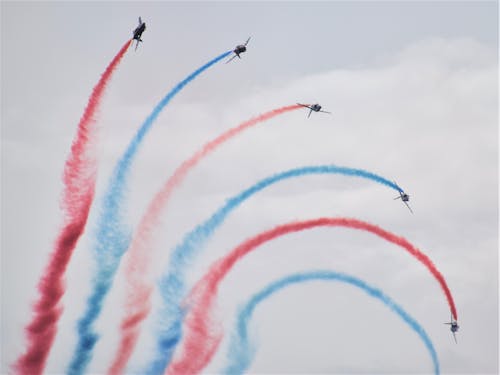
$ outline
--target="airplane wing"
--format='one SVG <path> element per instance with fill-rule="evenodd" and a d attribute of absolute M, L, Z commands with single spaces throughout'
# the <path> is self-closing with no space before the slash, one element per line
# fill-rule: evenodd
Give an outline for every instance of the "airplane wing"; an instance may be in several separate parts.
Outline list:
<path fill-rule="evenodd" d="M 237 55 L 235 53 L 235 55 L 231 57 L 227 62 L 226 60 L 226 64 L 232 61 Z"/>
<path fill-rule="evenodd" d="M 141 39 L 137 39 L 135 50 L 136 51 L 138 47 L 140 40 Z"/>
<path fill-rule="evenodd" d="M 139 25 L 143 24 L 142 23 L 142 21 L 140 15 L 138 19 Z"/>
<path fill-rule="evenodd" d="M 321 110 L 318 112 L 321 112 L 331 114 L 331 112 Z"/>
<path fill-rule="evenodd" d="M 250 36 L 244 44 L 245 47 L 248 43 L 251 37 Z"/>
<path fill-rule="evenodd" d="M 413 214 L 413 212 L 409 205 L 405 200 L 404 202 L 412 214 Z"/>
<path fill-rule="evenodd" d="M 456 343 L 457 343 L 457 341 L 456 337 L 455 332 L 453 332 L 453 336 Z"/>
<path fill-rule="evenodd" d="M 310 108 L 310 113 L 309 111 L 308 118 L 309 118 L 313 110 L 313 109 L 309 107 L 307 108 Z"/>
<path fill-rule="evenodd" d="M 401 199 L 401 196 L 397 196 L 399 197 L 394 198 L 394 200 Z"/>
<path fill-rule="evenodd" d="M 397 187 L 400 193 L 404 193 L 404 191 L 399 187 L 398 183 L 394 180 L 393 181 L 394 185 Z"/>

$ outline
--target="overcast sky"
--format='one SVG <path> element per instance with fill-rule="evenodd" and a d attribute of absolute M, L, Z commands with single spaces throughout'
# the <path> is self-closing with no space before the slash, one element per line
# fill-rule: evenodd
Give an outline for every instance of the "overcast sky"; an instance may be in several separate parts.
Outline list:
<path fill-rule="evenodd" d="M 79 120 L 94 85 L 142 17 L 148 25 L 137 53 L 130 49 L 113 78 L 101 107 L 98 155 L 99 173 L 96 205 L 105 188 L 112 168 L 147 115 L 173 86 L 204 63 L 252 37 L 243 59 L 212 67 L 184 89 L 161 114 L 136 157 L 129 185 L 127 221 L 134 227 L 152 197 L 176 167 L 206 141 L 260 113 L 297 102 L 319 103 L 333 115 L 313 114 L 308 120 L 306 110 L 289 113 L 249 130 L 201 162 L 174 195 L 155 244 L 161 254 L 155 263 L 160 274 L 170 251 L 187 232 L 221 206 L 226 199 L 273 173 L 308 165 L 331 164 L 364 169 L 396 181 L 410 194 L 413 216 L 390 190 L 370 181 L 337 175 L 305 177 L 278 183 L 245 202 L 216 233 L 189 276 L 195 282 L 213 262 L 248 237 L 292 220 L 344 216 L 365 220 L 404 237 L 428 255 L 444 275 L 456 300 L 460 327 L 457 346 L 444 323 L 450 315 L 442 290 L 424 267 L 402 251 L 374 236 L 347 229 L 317 229 L 277 239 L 240 263 L 228 277 L 221 290 L 218 310 L 228 332 L 232 329 L 237 307 L 267 283 L 293 272 L 325 268 L 354 275 L 387 293 L 425 328 L 436 348 L 443 373 L 498 374 L 498 5 L 497 1 L 423 2 L 105 2 L 1 2 L 1 373 L 6 373 L 25 345 L 23 330 L 29 319 L 37 285 L 62 220 L 59 206 L 63 168 Z M 430 358 L 418 336 L 384 306 L 349 285 L 317 282 L 288 288 L 258 307 L 250 329 L 256 336 L 258 349 L 251 371 L 255 373 L 426 373 L 433 370 Z M 47 373 L 64 373 L 76 343 L 75 322 L 81 315 L 89 292 L 92 263 L 90 247 L 96 215 L 92 209 L 88 226 L 76 249 L 68 270 L 65 309 L 47 367 Z M 122 312 L 123 275 L 119 274 L 97 326 L 102 336 L 88 371 L 101 374 L 109 364 L 117 339 L 117 319 Z M 128 369 L 139 369 L 150 356 L 153 321 L 149 321 Z M 217 372 L 225 365 L 226 340 L 206 371 Z"/>

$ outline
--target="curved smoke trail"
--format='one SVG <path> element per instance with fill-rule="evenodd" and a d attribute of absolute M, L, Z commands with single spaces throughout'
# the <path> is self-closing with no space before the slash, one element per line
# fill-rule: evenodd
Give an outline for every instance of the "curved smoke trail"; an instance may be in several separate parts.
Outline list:
<path fill-rule="evenodd" d="M 160 321 L 157 325 L 157 348 L 154 359 L 149 366 L 148 373 L 153 374 L 161 373 L 169 363 L 175 347 L 181 336 L 181 325 L 184 313 L 180 307 L 182 300 L 186 294 L 185 275 L 187 269 L 195 256 L 202 250 L 203 244 L 212 234 L 218 226 L 222 224 L 228 215 L 243 202 L 254 194 L 273 184 L 289 178 L 293 178 L 311 174 L 340 174 L 369 179 L 398 191 L 403 191 L 400 187 L 385 178 L 364 170 L 330 165 L 321 165 L 298 168 L 279 173 L 260 181 L 251 187 L 226 201 L 226 204 L 217 211 L 207 220 L 196 227 L 184 237 L 182 243 L 175 248 L 170 258 L 166 272 L 160 281 L 159 288 L 162 298 L 162 304 L 160 314 Z"/>
<path fill-rule="evenodd" d="M 422 326 L 402 308 L 381 291 L 371 286 L 359 279 L 346 274 L 325 270 L 300 273 L 287 276 L 270 284 L 250 298 L 246 304 L 241 307 L 238 314 L 236 327 L 231 337 L 229 345 L 228 362 L 222 373 L 229 374 L 243 374 L 248 368 L 253 360 L 255 352 L 255 348 L 248 336 L 248 326 L 254 311 L 257 306 L 275 293 L 286 287 L 299 283 L 317 280 L 330 281 L 338 281 L 346 283 L 362 289 L 371 297 L 378 299 L 394 312 L 419 335 L 430 355 L 432 360 L 435 374 L 439 374 L 439 363 L 437 354 L 430 339 Z"/>
<path fill-rule="evenodd" d="M 125 261 L 126 289 L 126 302 L 125 315 L 121 322 L 120 343 L 111 366 L 108 371 L 109 374 L 122 374 L 135 347 L 140 331 L 140 325 L 147 316 L 150 310 L 150 298 L 154 283 L 149 279 L 153 247 L 151 246 L 153 230 L 158 224 L 159 219 L 164 211 L 173 191 L 180 185 L 189 171 L 193 168 L 205 157 L 227 141 L 242 133 L 246 129 L 282 114 L 301 108 L 301 105 L 291 105 L 275 109 L 248 120 L 229 130 L 207 143 L 176 169 L 150 203 L 137 228 L 130 244 Z"/>
<path fill-rule="evenodd" d="M 45 367 L 46 361 L 57 331 L 57 323 L 64 308 L 59 303 L 65 291 L 65 284 L 64 275 L 68 264 L 78 241 L 85 227 L 94 195 L 96 182 L 97 164 L 92 152 L 96 136 L 96 114 L 99 108 L 102 97 L 113 74 L 131 44 L 131 40 L 128 40 L 109 64 L 94 88 L 78 125 L 77 132 L 72 144 L 70 155 L 66 161 L 63 174 L 64 188 L 61 202 L 64 218 L 63 226 L 58 235 L 48 263 L 38 284 L 39 296 L 38 301 L 33 305 L 34 313 L 32 320 L 26 328 L 26 334 L 28 341 L 28 347 L 25 353 L 19 357 L 13 367 L 19 372 L 25 374 L 41 374 Z"/>
<path fill-rule="evenodd" d="M 444 278 L 429 258 L 405 239 L 397 236 L 374 225 L 356 219 L 342 218 L 320 218 L 312 220 L 294 222 L 278 226 L 270 230 L 261 233 L 245 241 L 220 260 L 214 263 L 204 277 L 200 279 L 190 293 L 187 300 L 188 309 L 184 327 L 186 332 L 179 355 L 170 365 L 168 369 L 168 374 L 195 374 L 205 367 L 215 352 L 222 337 L 221 332 L 213 330 L 212 310 L 220 283 L 232 268 L 235 263 L 264 243 L 289 233 L 297 232 L 318 227 L 343 227 L 367 231 L 400 247 L 408 252 L 426 267 L 438 282 L 446 297 L 451 311 L 455 311 L 455 305 L 450 291 Z"/>
<path fill-rule="evenodd" d="M 97 269 L 93 278 L 93 285 L 91 294 L 87 300 L 87 305 L 85 313 L 78 323 L 78 342 L 67 372 L 71 374 L 79 374 L 83 373 L 92 355 L 92 351 L 99 336 L 94 332 L 93 327 L 95 321 L 99 315 L 105 298 L 110 288 L 120 260 L 129 243 L 129 232 L 121 218 L 126 182 L 131 164 L 143 139 L 160 113 L 175 95 L 190 82 L 207 69 L 230 54 L 232 50 L 222 54 L 196 70 L 172 89 L 157 105 L 141 126 L 131 141 L 128 147 L 115 167 L 107 189 L 103 197 L 101 212 L 97 221 L 97 232 L 95 236 L 94 255 L 96 262 Z"/>

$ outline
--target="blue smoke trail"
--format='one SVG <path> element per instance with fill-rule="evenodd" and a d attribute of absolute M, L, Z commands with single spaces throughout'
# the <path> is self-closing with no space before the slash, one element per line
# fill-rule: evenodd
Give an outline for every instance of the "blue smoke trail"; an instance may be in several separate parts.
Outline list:
<path fill-rule="evenodd" d="M 226 374 L 241 374 L 247 370 L 253 360 L 255 353 L 255 345 L 249 340 L 248 333 L 248 325 L 254 311 L 258 304 L 264 301 L 278 291 L 294 284 L 315 280 L 336 281 L 344 282 L 357 287 L 363 290 L 370 296 L 378 299 L 393 311 L 401 317 L 403 321 L 409 325 L 411 329 L 419 335 L 427 349 L 432 359 L 435 375 L 439 374 L 439 364 L 436 352 L 430 339 L 423 328 L 406 312 L 386 295 L 381 291 L 370 286 L 363 281 L 354 277 L 341 273 L 325 270 L 293 274 L 272 283 L 251 297 L 249 301 L 240 309 L 235 330 L 231 336 L 229 347 L 228 359 L 228 363 L 223 371 Z"/>
<path fill-rule="evenodd" d="M 312 166 L 294 169 L 273 175 L 261 181 L 237 195 L 229 199 L 225 205 L 217 211 L 207 220 L 196 227 L 184 237 L 182 243 L 175 248 L 171 256 L 166 272 L 159 282 L 159 289 L 163 300 L 159 315 L 159 322 L 155 331 L 157 338 L 155 358 L 150 364 L 146 372 L 150 374 L 158 374 L 163 372 L 170 361 L 175 348 L 181 337 L 181 330 L 184 312 L 180 305 L 187 292 L 185 282 L 185 272 L 197 254 L 201 252 L 204 243 L 212 234 L 218 226 L 222 224 L 228 215 L 243 202 L 254 194 L 273 184 L 286 179 L 311 174 L 341 174 L 369 179 L 389 187 L 399 192 L 403 191 L 398 185 L 382 177 L 363 170 L 330 165 Z"/>
<path fill-rule="evenodd" d="M 126 187 L 127 179 L 131 164 L 143 139 L 160 113 L 169 102 L 176 95 L 189 83 L 205 70 L 233 52 L 229 51 L 222 54 L 196 70 L 172 89 L 157 105 L 141 126 L 121 158 L 115 167 L 106 192 L 101 203 L 101 211 L 97 223 L 97 232 L 95 236 L 94 253 L 97 268 L 93 277 L 93 286 L 91 294 L 87 300 L 87 305 L 85 313 L 78 323 L 78 342 L 71 362 L 67 371 L 70 374 L 83 374 L 92 356 L 92 351 L 99 337 L 94 331 L 93 326 L 102 309 L 103 302 L 111 286 L 122 255 L 128 247 L 130 240 L 130 232 L 122 220 L 122 205 Z"/>

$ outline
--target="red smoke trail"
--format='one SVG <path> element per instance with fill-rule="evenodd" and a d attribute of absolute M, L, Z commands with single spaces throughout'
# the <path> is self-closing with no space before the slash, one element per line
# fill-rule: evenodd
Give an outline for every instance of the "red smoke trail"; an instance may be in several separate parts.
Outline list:
<path fill-rule="evenodd" d="M 55 246 L 41 279 L 38 284 L 39 295 L 38 300 L 33 306 L 34 314 L 32 320 L 25 329 L 28 342 L 28 347 L 25 353 L 19 357 L 13 367 L 18 373 L 34 375 L 42 373 L 45 367 L 46 361 L 57 331 L 57 323 L 63 309 L 59 302 L 65 290 L 64 274 L 74 249 L 85 227 L 95 190 L 97 164 L 92 153 L 96 135 L 95 118 L 102 96 L 111 77 L 132 42 L 130 39 L 123 46 L 108 66 L 97 84 L 94 88 L 87 105 L 78 125 L 77 134 L 73 141 L 70 154 L 66 162 L 63 175 L 64 187 L 61 204 L 64 217 L 64 224 L 55 242 Z"/>
<path fill-rule="evenodd" d="M 125 270 L 127 287 L 126 308 L 126 314 L 122 321 L 121 328 L 121 337 L 120 344 L 113 361 L 108 371 L 109 374 L 122 374 L 135 346 L 140 332 L 140 325 L 147 316 L 150 310 L 150 296 L 153 288 L 152 281 L 147 277 L 151 273 L 149 269 L 152 257 L 151 250 L 152 234 L 153 230 L 157 225 L 160 217 L 165 208 L 172 193 L 180 184 L 191 169 L 203 158 L 227 141 L 253 126 L 277 116 L 302 107 L 298 105 L 290 105 L 267 112 L 242 123 L 238 126 L 229 130 L 207 143 L 192 156 L 181 164 L 167 181 L 151 202 L 138 227 L 128 249 Z"/>
<path fill-rule="evenodd" d="M 235 263 L 262 244 L 285 234 L 322 226 L 339 226 L 368 231 L 382 238 L 403 248 L 424 265 L 438 281 L 447 298 L 450 309 L 455 319 L 457 319 L 455 306 L 452 296 L 444 278 L 429 258 L 405 239 L 397 236 L 374 225 L 354 219 L 342 218 L 321 218 L 317 219 L 281 225 L 247 240 L 233 250 L 223 258 L 215 262 L 210 269 L 191 291 L 187 300 L 187 305 L 189 309 L 184 326 L 185 332 L 183 341 L 180 350 L 165 373 L 172 374 L 194 374 L 200 372 L 208 363 L 215 352 L 222 336 L 221 330 L 211 330 L 213 304 L 217 293 L 219 284 Z"/>

